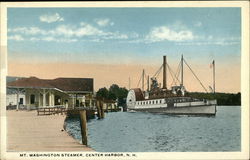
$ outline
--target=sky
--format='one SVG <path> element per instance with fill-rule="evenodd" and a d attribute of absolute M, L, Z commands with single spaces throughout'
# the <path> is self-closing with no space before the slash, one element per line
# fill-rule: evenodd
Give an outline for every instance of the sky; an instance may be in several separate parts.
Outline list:
<path fill-rule="evenodd" d="M 240 8 L 221 8 L 216 8 L 8 8 L 8 76 L 36 76 L 40 78 L 75 77 L 90 77 L 95 79 L 95 91 L 102 87 L 107 87 L 114 83 L 128 88 L 128 79 L 131 78 L 131 88 L 137 87 L 143 67 L 150 76 L 155 73 L 162 63 L 162 56 L 166 54 L 169 65 L 176 69 L 182 54 L 192 68 L 205 84 L 205 86 L 211 85 L 212 74 L 209 65 L 214 59 L 216 63 L 216 87 L 219 92 L 240 92 L 240 69 L 241 47 L 241 13 Z M 194 85 L 192 76 L 185 67 L 184 71 L 186 87 L 193 91 L 203 91 L 198 82 Z M 169 76 L 168 81 L 168 87 L 172 84 Z"/>

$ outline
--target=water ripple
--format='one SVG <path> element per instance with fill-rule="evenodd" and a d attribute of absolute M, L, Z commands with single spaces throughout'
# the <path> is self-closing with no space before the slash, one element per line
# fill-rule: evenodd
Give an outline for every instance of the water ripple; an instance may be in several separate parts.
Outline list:
<path fill-rule="evenodd" d="M 240 107 L 234 106 L 219 106 L 217 109 L 217 115 L 214 117 L 180 116 L 175 116 L 160 114 L 155 114 L 138 112 L 134 113 L 123 112 L 111 113 L 107 113 L 105 119 L 99 120 L 95 119 L 88 122 L 88 138 L 89 144 L 94 150 L 104 152 L 179 152 L 186 152 L 201 151 L 205 152 L 222 151 L 240 151 L 241 147 L 240 138 L 240 115 Z M 67 131 L 80 141 L 81 139 L 81 135 L 79 119 L 68 119 L 66 127 Z"/>

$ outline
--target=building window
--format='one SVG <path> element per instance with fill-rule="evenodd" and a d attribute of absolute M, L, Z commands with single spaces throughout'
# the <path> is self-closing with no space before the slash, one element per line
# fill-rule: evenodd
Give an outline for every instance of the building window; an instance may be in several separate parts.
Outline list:
<path fill-rule="evenodd" d="M 78 99 L 76 101 L 76 107 L 79 107 L 80 103 Z"/>
<path fill-rule="evenodd" d="M 30 96 L 30 104 L 35 104 L 35 96 L 36 95 L 32 94 Z"/>
<path fill-rule="evenodd" d="M 56 95 L 55 96 L 55 105 L 61 105 L 61 97 Z M 75 103 L 74 101 L 73 103 Z"/>
<path fill-rule="evenodd" d="M 23 98 L 20 98 L 20 100 L 19 104 L 23 104 Z"/>

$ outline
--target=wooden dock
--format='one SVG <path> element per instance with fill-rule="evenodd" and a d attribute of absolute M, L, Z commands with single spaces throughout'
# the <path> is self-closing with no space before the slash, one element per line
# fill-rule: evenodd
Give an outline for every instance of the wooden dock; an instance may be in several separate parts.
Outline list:
<path fill-rule="evenodd" d="M 61 106 L 56 106 L 52 107 L 41 107 L 37 109 L 37 115 L 46 115 L 61 114 L 65 114 L 67 111 L 65 107 Z"/>
<path fill-rule="evenodd" d="M 7 114 L 7 151 L 95 151 L 87 146 L 81 144 L 71 137 L 63 128 L 64 122 L 66 115 L 60 115 L 62 114 L 55 115 L 41 116 L 37 116 L 37 111 L 22 111 L 8 110 L 6 114 Z"/>

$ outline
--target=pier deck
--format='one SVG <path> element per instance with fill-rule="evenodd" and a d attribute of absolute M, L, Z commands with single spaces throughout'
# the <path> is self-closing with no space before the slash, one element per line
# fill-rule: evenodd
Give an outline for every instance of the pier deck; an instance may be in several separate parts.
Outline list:
<path fill-rule="evenodd" d="M 88 147 L 81 144 L 71 137 L 63 128 L 64 120 L 66 116 L 64 115 L 37 116 L 37 111 L 22 111 L 8 110 L 6 114 L 7 114 L 7 151 L 95 151 Z"/>

